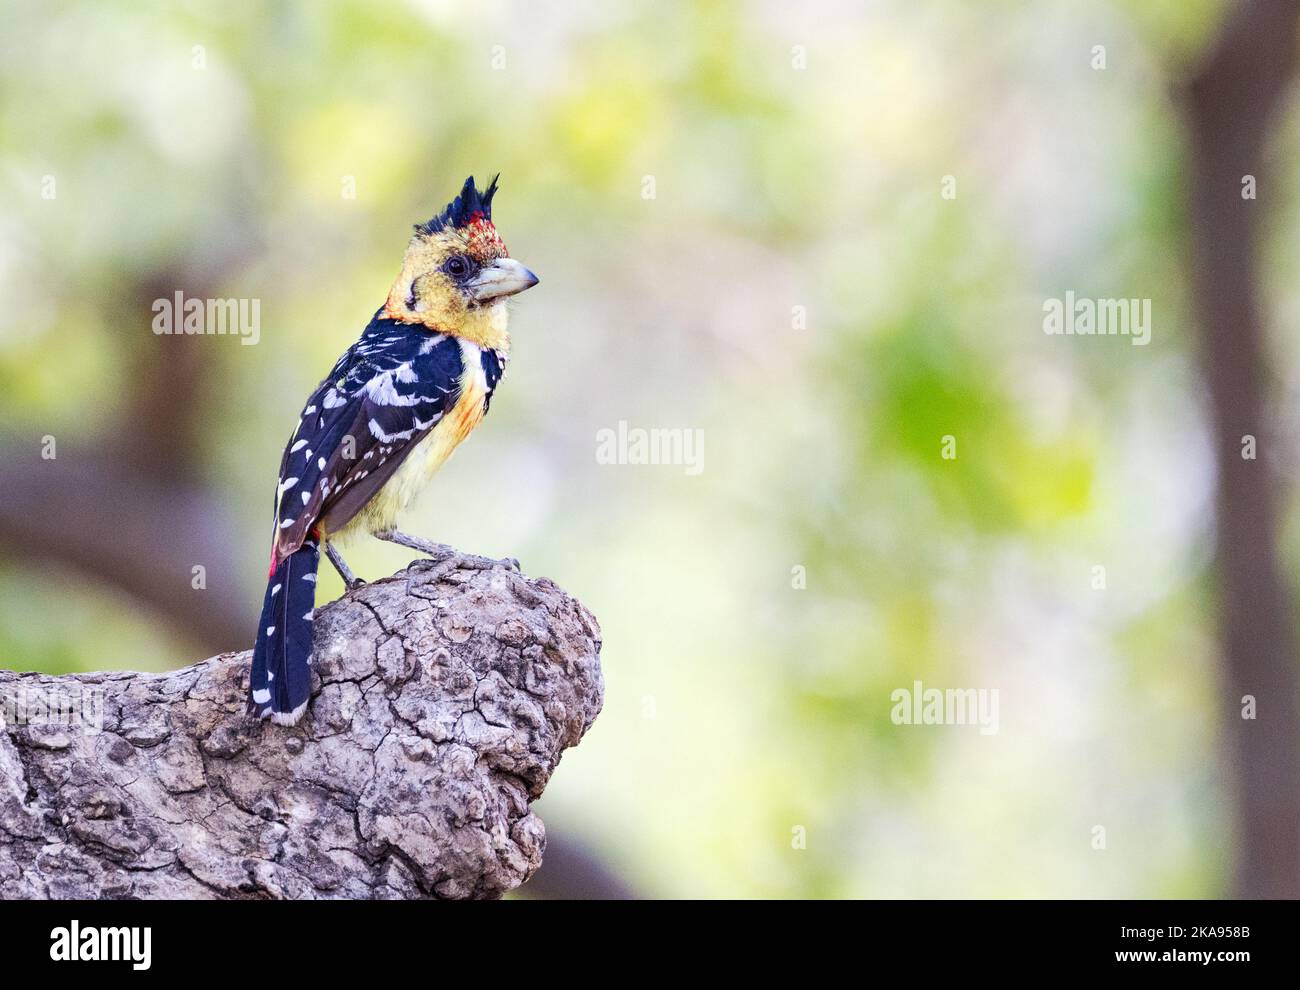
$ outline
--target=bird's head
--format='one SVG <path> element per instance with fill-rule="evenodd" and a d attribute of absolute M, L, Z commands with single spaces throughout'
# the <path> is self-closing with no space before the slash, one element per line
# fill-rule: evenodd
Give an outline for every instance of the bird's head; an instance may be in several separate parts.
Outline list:
<path fill-rule="evenodd" d="M 538 283 L 538 278 L 522 264 L 511 258 L 492 221 L 492 200 L 498 186 L 496 177 L 484 191 L 478 189 L 472 176 L 466 180 L 460 193 L 443 211 L 425 223 L 418 224 L 404 256 L 401 270 L 389 293 L 384 314 L 390 318 L 466 337 L 484 346 L 504 347 L 506 316 L 505 299 Z"/>

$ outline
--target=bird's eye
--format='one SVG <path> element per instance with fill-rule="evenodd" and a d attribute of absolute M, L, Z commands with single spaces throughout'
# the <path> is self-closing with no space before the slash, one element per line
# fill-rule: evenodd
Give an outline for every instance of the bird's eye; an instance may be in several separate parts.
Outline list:
<path fill-rule="evenodd" d="M 445 263 L 445 271 L 454 278 L 460 279 L 468 275 L 471 269 L 471 263 L 465 256 L 454 256 Z"/>

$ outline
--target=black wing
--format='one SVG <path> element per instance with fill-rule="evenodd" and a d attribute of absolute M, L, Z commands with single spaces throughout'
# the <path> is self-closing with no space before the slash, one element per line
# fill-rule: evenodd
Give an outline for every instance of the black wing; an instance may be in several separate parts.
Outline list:
<path fill-rule="evenodd" d="M 326 519 L 330 530 L 337 530 L 359 511 L 459 398 L 464 366 L 459 342 L 451 336 L 431 333 L 392 321 L 374 321 L 360 341 L 346 352 L 307 402 L 300 423 L 283 456 L 277 498 L 274 560 L 281 560 L 298 548 L 319 520 Z"/>

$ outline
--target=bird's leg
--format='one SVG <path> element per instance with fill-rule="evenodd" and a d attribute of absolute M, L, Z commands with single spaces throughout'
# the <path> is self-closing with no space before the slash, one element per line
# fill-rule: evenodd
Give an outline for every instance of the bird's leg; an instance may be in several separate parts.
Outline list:
<path fill-rule="evenodd" d="M 490 569 L 500 562 L 479 556 L 461 553 L 449 545 L 437 543 L 393 530 L 384 530 L 373 533 L 376 538 L 418 551 L 440 561 L 456 558 L 461 566 L 466 566 L 472 569 Z M 508 561 L 514 568 L 518 570 L 518 561 Z"/>
<path fill-rule="evenodd" d="M 422 552 L 432 557 L 440 559 L 456 555 L 455 549 L 445 544 L 440 544 L 393 530 L 382 530 L 373 534 L 376 538 Z"/>
<path fill-rule="evenodd" d="M 340 575 L 348 591 L 353 591 L 365 584 L 364 580 L 356 577 L 332 542 L 325 541 L 325 550 L 329 559 Z"/>

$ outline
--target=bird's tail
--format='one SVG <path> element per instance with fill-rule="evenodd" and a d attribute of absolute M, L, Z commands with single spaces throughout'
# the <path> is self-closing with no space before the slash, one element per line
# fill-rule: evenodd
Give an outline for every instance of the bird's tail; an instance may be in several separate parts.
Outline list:
<path fill-rule="evenodd" d="M 282 561 L 270 574 L 251 664 L 248 713 L 260 719 L 270 717 L 279 724 L 291 725 L 297 722 L 306 709 L 310 691 L 310 661 L 312 650 L 312 625 L 319 552 L 319 543 L 310 536 L 300 548 Z"/>

